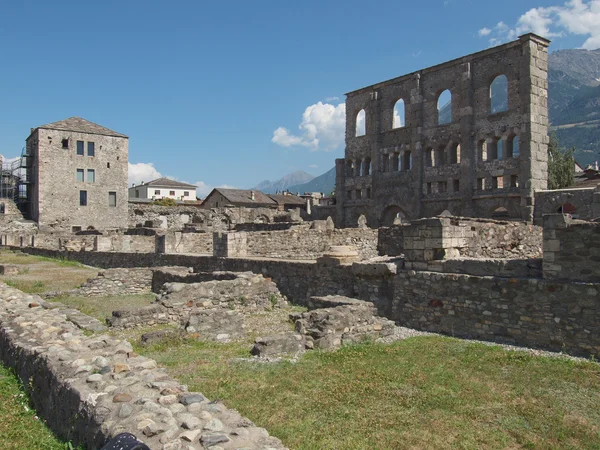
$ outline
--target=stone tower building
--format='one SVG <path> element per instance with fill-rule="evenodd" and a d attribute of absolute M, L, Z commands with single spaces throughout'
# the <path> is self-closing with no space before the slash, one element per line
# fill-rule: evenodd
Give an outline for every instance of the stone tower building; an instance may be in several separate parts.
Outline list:
<path fill-rule="evenodd" d="M 71 118 L 41 126 L 32 130 L 26 141 L 25 156 L 30 159 L 27 195 L 27 209 L 29 217 L 37 222 L 40 229 L 53 229 L 67 231 L 79 231 L 93 228 L 99 230 L 123 228 L 127 227 L 128 213 L 127 188 L 128 180 L 128 137 L 124 135 L 78 117 Z"/>
<path fill-rule="evenodd" d="M 341 226 L 356 226 L 359 215 L 365 215 L 369 226 L 390 225 L 397 217 L 409 219 L 438 215 L 446 211 L 456 216 L 497 217 L 532 220 L 534 192 L 547 188 L 547 145 L 548 141 L 547 82 L 548 40 L 528 33 L 515 41 L 348 93 L 346 101 L 346 141 L 345 158 L 336 160 L 337 223 Z"/>

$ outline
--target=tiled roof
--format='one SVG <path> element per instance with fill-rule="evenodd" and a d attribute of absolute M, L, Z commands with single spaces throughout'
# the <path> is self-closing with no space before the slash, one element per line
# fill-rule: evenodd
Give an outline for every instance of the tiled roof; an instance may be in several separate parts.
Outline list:
<path fill-rule="evenodd" d="M 127 136 L 104 127 L 79 117 L 71 117 L 66 119 L 41 126 L 37 128 L 69 131 L 94 134 L 127 138 Z"/>
<path fill-rule="evenodd" d="M 264 205 L 276 206 L 276 202 L 267 195 L 260 191 L 256 190 L 228 189 L 226 188 L 214 188 L 218 192 L 224 197 L 233 204 Z M 254 200 L 252 200 L 252 193 L 254 193 Z"/>
<path fill-rule="evenodd" d="M 144 185 L 155 187 L 181 188 L 185 188 L 196 189 L 197 186 L 186 183 L 180 182 L 163 177 L 143 184 Z"/>
<path fill-rule="evenodd" d="M 269 194 L 269 197 L 279 204 L 288 205 L 294 204 L 295 205 L 303 206 L 307 203 L 305 200 L 295 195 L 277 195 Z"/>

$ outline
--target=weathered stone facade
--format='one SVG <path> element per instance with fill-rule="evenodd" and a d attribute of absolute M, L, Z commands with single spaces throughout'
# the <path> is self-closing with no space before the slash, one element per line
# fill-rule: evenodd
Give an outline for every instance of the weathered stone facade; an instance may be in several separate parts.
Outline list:
<path fill-rule="evenodd" d="M 91 227 L 99 230 L 127 228 L 127 213 L 128 140 L 126 136 L 79 118 L 74 117 L 33 129 L 26 141 L 26 152 L 31 160 L 31 168 L 27 169 L 32 184 L 28 188 L 29 215 L 38 225 L 42 229 L 85 230 Z"/>
<path fill-rule="evenodd" d="M 336 159 L 337 226 L 357 226 L 358 216 L 365 215 L 369 227 L 390 226 L 396 217 L 411 219 L 438 215 L 446 210 L 455 216 L 488 217 L 499 215 L 531 221 L 533 215 L 534 191 L 547 188 L 547 57 L 548 41 L 533 34 L 527 34 L 512 42 L 348 93 L 346 101 L 346 140 L 345 159 Z M 491 85 L 498 79 L 505 81 L 507 93 L 501 108 L 495 109 L 492 104 L 496 97 Z M 445 89 L 451 93 L 450 105 L 444 109 L 438 102 Z M 400 115 L 404 113 L 405 123 L 398 125 L 394 110 L 398 100 L 402 100 Z M 357 135 L 357 126 L 366 122 L 365 135 Z"/>

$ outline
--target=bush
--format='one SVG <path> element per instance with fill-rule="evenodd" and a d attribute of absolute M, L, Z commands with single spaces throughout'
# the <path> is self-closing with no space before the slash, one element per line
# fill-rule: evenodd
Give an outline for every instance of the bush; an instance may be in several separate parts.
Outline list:
<path fill-rule="evenodd" d="M 176 206 L 176 200 L 175 200 L 171 198 L 165 198 L 167 197 L 160 199 L 154 201 L 153 203 L 154 205 L 167 206 Z"/>

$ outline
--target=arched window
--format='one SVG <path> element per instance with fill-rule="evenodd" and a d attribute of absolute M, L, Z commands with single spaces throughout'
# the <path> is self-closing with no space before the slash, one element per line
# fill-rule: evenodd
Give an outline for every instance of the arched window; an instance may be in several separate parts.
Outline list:
<path fill-rule="evenodd" d="M 425 152 L 425 163 L 426 167 L 433 167 L 434 159 L 434 151 L 432 148 L 428 148 Z"/>
<path fill-rule="evenodd" d="M 366 176 L 370 175 L 371 173 L 371 162 L 370 158 L 365 158 L 365 160 L 363 160 L 363 175 Z"/>
<path fill-rule="evenodd" d="M 514 158 L 519 156 L 519 137 L 517 136 L 509 136 L 506 140 L 506 153 L 505 157 L 508 158 Z"/>
<path fill-rule="evenodd" d="M 499 159 L 498 158 L 498 152 L 499 142 L 502 142 L 497 139 L 493 138 L 489 143 L 488 141 L 487 150 L 487 161 Z"/>
<path fill-rule="evenodd" d="M 402 164 L 402 170 L 407 171 L 411 169 L 412 169 L 412 156 L 411 151 L 405 151 L 403 155 Z"/>
<path fill-rule="evenodd" d="M 478 143 L 477 149 L 477 153 L 478 161 L 482 162 L 487 160 L 487 142 L 484 140 L 480 140 Z"/>
<path fill-rule="evenodd" d="M 492 211 L 491 216 L 494 219 L 498 219 L 509 218 L 510 216 L 508 210 L 504 207 L 499 207 Z"/>
<path fill-rule="evenodd" d="M 573 204 L 569 203 L 565 203 L 561 205 L 557 208 L 557 213 L 566 214 L 570 214 L 572 215 L 577 213 L 577 209 Z"/>
<path fill-rule="evenodd" d="M 489 93 L 490 99 L 490 114 L 492 114 L 508 110 L 508 81 L 506 75 L 499 75 L 494 79 L 490 85 Z"/>
<path fill-rule="evenodd" d="M 360 163 L 360 161 L 353 161 L 354 176 L 360 176 L 361 172 Z"/>
<path fill-rule="evenodd" d="M 444 147 L 442 146 L 435 150 L 433 166 L 438 167 L 444 165 Z"/>
<path fill-rule="evenodd" d="M 396 152 L 392 154 L 391 159 L 391 171 L 394 172 L 399 171 L 400 169 L 400 164 L 399 153 Z"/>
<path fill-rule="evenodd" d="M 447 124 L 452 122 L 452 95 L 449 89 L 445 90 L 439 95 L 437 103 L 438 121 L 439 125 Z"/>
<path fill-rule="evenodd" d="M 399 99 L 395 104 L 393 111 L 393 128 L 400 128 L 405 126 L 405 104 L 403 99 Z"/>
<path fill-rule="evenodd" d="M 456 143 L 452 143 L 450 147 L 449 158 L 449 163 L 452 164 L 456 164 L 460 163 L 461 159 L 461 157 L 460 152 L 461 154 L 460 144 Z"/>
<path fill-rule="evenodd" d="M 356 136 L 364 136 L 366 133 L 366 114 L 364 109 L 361 109 L 358 113 L 356 117 Z"/>
<path fill-rule="evenodd" d="M 347 160 L 346 163 L 346 176 L 348 177 L 352 177 L 353 175 L 353 163 L 351 160 Z"/>

